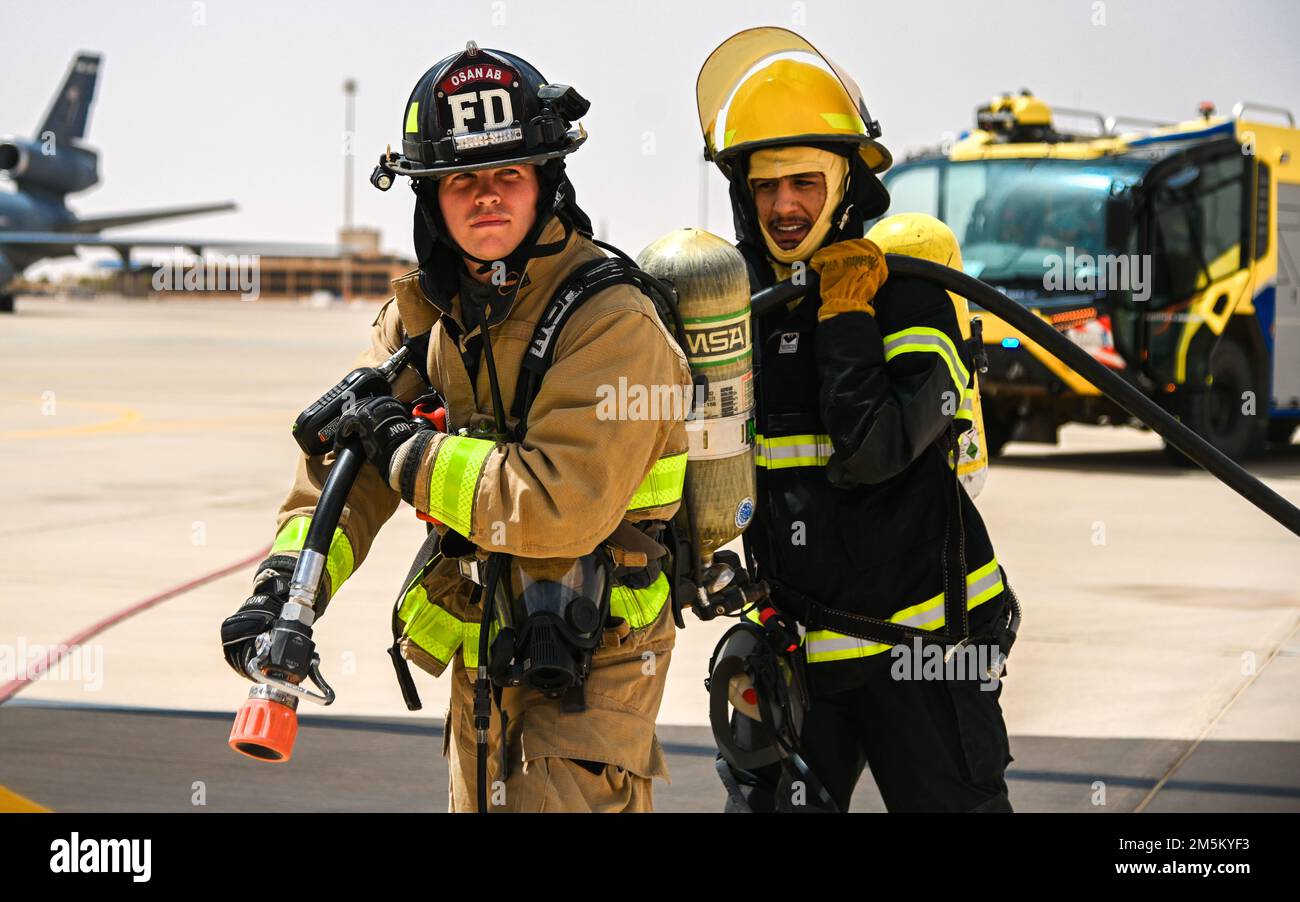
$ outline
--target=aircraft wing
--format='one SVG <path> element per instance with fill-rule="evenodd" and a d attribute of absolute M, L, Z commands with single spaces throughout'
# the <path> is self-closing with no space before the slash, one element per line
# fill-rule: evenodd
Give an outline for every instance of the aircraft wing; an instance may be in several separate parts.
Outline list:
<path fill-rule="evenodd" d="M 121 213 L 82 217 L 68 227 L 71 231 L 79 233 L 96 233 L 105 229 L 171 218 L 215 212 L 227 211 L 236 209 L 235 203 L 225 203 L 131 211 Z"/>
<path fill-rule="evenodd" d="M 247 255 L 328 257 L 340 254 L 340 248 L 336 245 L 265 241 L 229 241 L 214 239 L 196 239 L 117 236 L 109 237 L 62 232 L 0 232 L 0 248 L 7 246 L 27 246 L 41 248 L 107 247 L 121 252 L 135 247 L 162 248 L 180 247 L 197 253 L 208 250 Z"/>

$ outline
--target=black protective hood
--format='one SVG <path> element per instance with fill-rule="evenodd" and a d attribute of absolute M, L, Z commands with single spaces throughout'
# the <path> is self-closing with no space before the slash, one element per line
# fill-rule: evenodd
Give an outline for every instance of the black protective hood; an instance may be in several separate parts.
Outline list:
<path fill-rule="evenodd" d="M 864 162 L 856 147 L 836 142 L 809 142 L 808 146 L 817 147 L 844 156 L 848 162 L 847 184 L 844 197 L 831 215 L 831 227 L 822 246 L 850 237 L 862 237 L 865 222 L 883 214 L 889 207 L 889 194 L 883 184 Z M 771 260 L 760 226 L 755 203 L 747 180 L 751 154 L 746 154 L 734 162 L 731 170 L 730 196 L 738 245 L 748 260 Z M 847 219 L 839 225 L 847 212 Z"/>
<path fill-rule="evenodd" d="M 566 174 L 564 159 L 556 158 L 537 166 L 539 187 L 537 215 L 533 227 L 515 250 L 504 261 L 508 273 L 521 276 L 511 280 L 513 284 L 494 294 L 488 305 L 488 325 L 495 325 L 506 318 L 524 281 L 522 277 L 530 259 L 560 252 L 574 230 L 588 237 L 592 235 L 592 222 L 577 204 L 574 189 Z M 457 245 L 448 232 L 438 203 L 436 180 L 428 178 L 411 179 L 411 187 L 416 196 L 413 227 L 413 239 L 419 265 L 421 289 L 430 302 L 446 315 L 452 313 L 452 299 L 459 293 L 459 277 L 465 258 L 474 259 Z M 564 224 L 564 238 L 550 244 L 540 246 L 536 243 L 553 216 Z"/>

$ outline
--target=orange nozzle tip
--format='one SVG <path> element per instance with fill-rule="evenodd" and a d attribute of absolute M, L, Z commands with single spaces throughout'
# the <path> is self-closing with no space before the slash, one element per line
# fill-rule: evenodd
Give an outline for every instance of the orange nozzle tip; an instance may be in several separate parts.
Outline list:
<path fill-rule="evenodd" d="M 248 698 L 238 712 L 227 744 L 235 751 L 252 758 L 272 763 L 283 763 L 290 760 L 298 726 L 295 711 L 284 704 L 263 698 Z"/>

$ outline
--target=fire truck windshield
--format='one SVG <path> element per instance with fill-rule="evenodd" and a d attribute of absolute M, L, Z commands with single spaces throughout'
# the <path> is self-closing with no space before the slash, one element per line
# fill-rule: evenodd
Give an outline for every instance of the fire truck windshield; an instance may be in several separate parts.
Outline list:
<path fill-rule="evenodd" d="M 1115 183 L 1132 183 L 1149 164 L 1131 160 L 1012 159 L 949 162 L 943 159 L 902 165 L 884 177 L 892 199 L 889 213 L 920 211 L 939 217 L 952 228 L 961 245 L 965 272 L 989 282 L 1040 280 L 1048 269 L 1066 259 L 1079 268 L 1090 266 L 1092 260 L 1119 245 L 1121 236 L 1106 236 L 1106 204 Z"/>

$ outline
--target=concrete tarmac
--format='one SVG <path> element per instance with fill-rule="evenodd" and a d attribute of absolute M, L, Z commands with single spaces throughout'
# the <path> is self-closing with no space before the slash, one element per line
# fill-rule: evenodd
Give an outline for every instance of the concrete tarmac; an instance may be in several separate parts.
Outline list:
<path fill-rule="evenodd" d="M 1026 613 L 1002 697 L 1016 762 L 1008 776 L 1019 810 L 1300 810 L 1300 605 L 1298 540 L 1209 475 L 1168 466 L 1155 435 L 1130 429 L 1067 427 L 1059 447 L 1012 443 L 977 502 Z M 0 687 L 33 655 L 138 602 L 254 556 L 270 543 L 297 452 L 288 428 L 297 412 L 341 377 L 365 343 L 377 307 L 219 302 L 19 300 L 17 315 L 0 318 L 0 461 L 6 517 L 0 528 Z M 282 768 L 248 762 L 224 748 L 231 718 L 247 691 L 219 657 L 217 626 L 248 594 L 252 566 L 184 591 L 103 631 L 0 707 L 0 787 L 56 810 L 189 810 L 198 780 L 211 810 L 443 810 L 445 778 L 439 733 L 447 682 L 417 675 L 426 711 L 406 713 L 387 658 L 390 606 L 424 529 L 405 508 L 390 521 L 317 630 L 324 671 L 339 695 L 335 706 L 305 710 L 295 760 Z M 689 623 L 678 639 L 659 722 L 674 781 L 655 790 L 660 810 L 717 810 L 724 796 L 715 775 L 702 680 L 709 653 L 726 624 Z M 1251 462 L 1250 469 L 1287 499 L 1300 504 L 1300 446 L 1292 444 Z M 869 777 L 863 778 L 854 808 L 882 809 Z M 411 761 L 428 783 L 411 787 Z"/>

